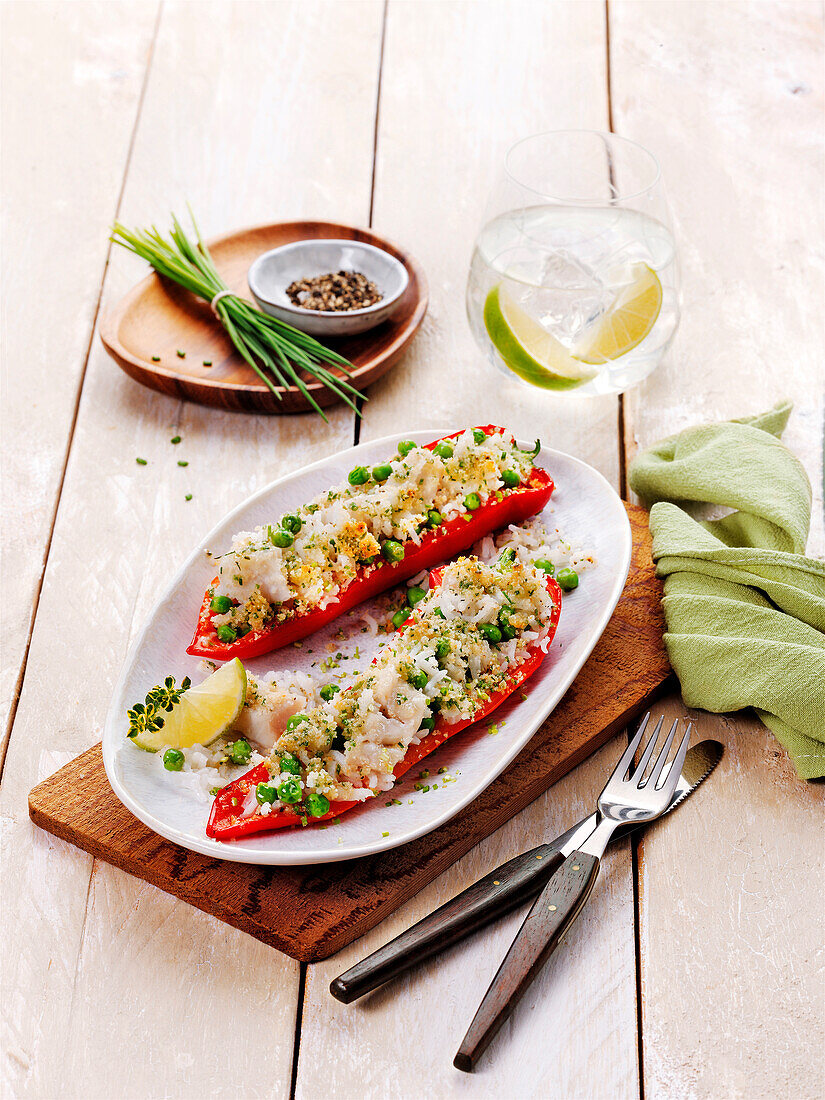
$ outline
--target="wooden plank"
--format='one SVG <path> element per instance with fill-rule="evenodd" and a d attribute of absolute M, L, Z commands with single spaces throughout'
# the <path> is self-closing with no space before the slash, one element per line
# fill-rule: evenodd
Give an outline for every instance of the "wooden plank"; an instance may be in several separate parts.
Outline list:
<path fill-rule="evenodd" d="M 8 1089 L 16 1096 L 102 1097 L 288 1095 L 299 967 L 243 935 L 104 864 L 91 871 L 91 859 L 31 828 L 25 813 L 26 794 L 36 780 L 55 769 L 54 745 L 66 758 L 93 744 L 127 645 L 158 591 L 197 539 L 233 504 L 277 475 L 352 442 L 353 416 L 336 411 L 328 426 L 307 416 L 274 420 L 188 406 L 138 387 L 94 344 L 1 792 L 5 828 L 4 876 L 22 886 L 5 899 L 3 1018 L 10 1052 Z M 357 223 L 368 219 L 382 9 L 367 3 L 302 3 L 269 5 L 172 3 L 165 5 L 123 202 L 123 219 L 132 225 L 160 221 L 190 199 L 206 234 L 280 217 L 334 217 Z M 103 303 L 115 301 L 145 270 L 120 252 L 107 273 Z"/>
<path fill-rule="evenodd" d="M 29 796 L 30 814 L 36 825 L 157 886 L 302 961 L 325 958 L 357 938 L 422 889 L 480 840 L 486 838 L 625 726 L 659 694 L 672 673 L 662 644 L 661 587 L 652 567 L 646 511 L 628 505 L 636 536 L 633 563 L 625 592 L 604 635 L 564 699 L 512 765 L 460 815 L 437 831 L 383 855 L 321 867 L 264 868 L 210 859 L 164 841 L 137 820 L 119 803 L 106 778 L 99 746 L 92 748 L 34 789 Z"/>
<path fill-rule="evenodd" d="M 506 147 L 523 135 L 559 126 L 607 127 L 604 8 L 601 4 L 391 3 L 388 8 L 378 133 L 374 227 L 413 249 L 429 274 L 431 296 L 429 313 L 408 358 L 372 388 L 362 432 L 371 439 L 402 425 L 444 427 L 493 421 L 583 457 L 618 485 L 617 403 L 613 397 L 587 401 L 510 386 L 487 364 L 470 336 L 464 309 L 464 292 L 473 242 Z M 597 792 L 612 751 L 606 750 L 463 859 L 391 919 L 330 963 L 309 968 L 295 1096 L 350 1096 L 354 1088 L 403 1096 L 637 1096 L 638 1086 L 631 863 L 627 851 L 616 852 L 599 899 L 588 920 L 533 991 L 471 1082 L 450 1065 L 461 1034 L 515 930 L 513 921 L 481 935 L 364 1004 L 345 1008 L 331 1001 L 326 984 L 335 973 L 449 897 L 500 860 L 572 823 Z M 331 1076 L 319 1051 L 335 1050 L 336 1072 Z"/>
<path fill-rule="evenodd" d="M 0 758 L 25 659 L 34 607 L 42 575 L 77 399 L 99 296 L 109 225 L 115 215 L 157 13 L 157 3 L 15 3 L 4 3 L 0 16 L 3 154 L 0 181 L 3 197 L 2 281 L 6 300 L 14 299 L 14 307 L 5 309 L 2 342 L 3 399 L 0 414 L 5 471 L 0 496 L 0 524 L 5 575 L 14 578 L 3 597 L 3 653 L 0 669 Z"/>
<path fill-rule="evenodd" d="M 757 412 L 787 394 L 797 405 L 785 439 L 806 465 L 816 490 L 811 552 L 822 552 L 821 480 L 823 375 L 822 303 L 822 10 L 820 4 L 645 4 L 620 1 L 610 5 L 613 109 L 616 130 L 649 146 L 659 158 L 678 222 L 684 272 L 685 304 L 682 325 L 668 362 L 625 401 L 629 451 L 696 421 Z M 761 724 L 743 715 L 722 719 L 698 714 L 699 732 L 724 741 L 728 756 L 697 802 L 640 846 L 644 1091 L 648 1098 L 783 1097 L 812 1098 L 821 1094 L 825 1054 L 822 1039 L 822 981 L 814 960 L 825 936 L 821 828 L 822 786 L 800 782 L 779 746 Z M 684 710 L 675 698 L 668 711 Z"/>

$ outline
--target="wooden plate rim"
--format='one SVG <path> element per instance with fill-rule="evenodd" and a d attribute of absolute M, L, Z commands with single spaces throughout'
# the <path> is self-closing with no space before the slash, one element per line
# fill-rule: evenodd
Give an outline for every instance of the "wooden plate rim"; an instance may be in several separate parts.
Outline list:
<path fill-rule="evenodd" d="M 383 353 L 380 360 L 358 367 L 352 372 L 351 381 L 355 384 L 360 376 L 390 360 L 403 349 L 418 329 L 428 308 L 429 296 L 428 282 L 422 266 L 413 255 L 388 238 L 378 236 L 370 229 L 330 222 L 303 220 L 261 224 L 234 230 L 206 241 L 207 247 L 211 250 L 234 238 L 278 228 L 290 229 L 311 226 L 346 234 L 362 234 L 369 238 L 366 243 L 372 243 L 396 256 L 414 277 L 419 293 L 407 324 Z M 153 271 L 131 289 L 112 307 L 105 312 L 99 326 L 100 338 L 109 353 L 118 361 L 130 364 L 140 374 L 161 376 L 192 390 L 236 392 L 275 397 L 266 383 L 246 384 L 184 375 L 174 370 L 137 357 L 124 347 L 117 336 L 122 319 L 138 298 L 154 283 L 164 281 Z M 314 397 L 331 393 L 323 383 L 307 381 L 306 388 Z M 293 396 L 304 399 L 298 387 L 278 387 L 274 389 L 285 397 Z"/>

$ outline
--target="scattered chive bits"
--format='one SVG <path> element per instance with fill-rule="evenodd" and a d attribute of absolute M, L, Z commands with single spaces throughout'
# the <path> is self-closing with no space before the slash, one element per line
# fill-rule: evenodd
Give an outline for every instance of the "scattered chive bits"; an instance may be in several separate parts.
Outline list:
<path fill-rule="evenodd" d="M 181 436 L 177 435 L 173 437 L 172 437 L 170 441 L 173 445 L 175 445 L 179 444 L 182 440 Z"/>
<path fill-rule="evenodd" d="M 185 501 L 191 501 L 193 498 L 193 494 L 189 493 L 185 495 Z"/>
<path fill-rule="evenodd" d="M 153 355 L 151 358 L 152 362 L 160 362 L 161 358 L 160 356 Z"/>
<path fill-rule="evenodd" d="M 203 366 L 206 367 L 210 367 L 213 365 L 211 360 L 204 360 L 203 362 Z"/>
<path fill-rule="evenodd" d="M 139 457 L 136 458 L 136 463 L 139 465 L 144 466 L 148 465 L 148 461 L 145 458 Z"/>
<path fill-rule="evenodd" d="M 185 351 L 178 349 L 176 353 L 179 358 L 185 358 L 186 354 Z"/>
<path fill-rule="evenodd" d="M 180 467 L 187 467 L 189 463 L 185 460 L 179 460 L 176 464 Z"/>

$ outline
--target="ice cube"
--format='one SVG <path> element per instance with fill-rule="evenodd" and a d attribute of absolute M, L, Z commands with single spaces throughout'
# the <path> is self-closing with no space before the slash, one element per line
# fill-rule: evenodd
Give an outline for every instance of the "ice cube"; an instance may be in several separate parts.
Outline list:
<path fill-rule="evenodd" d="M 544 252 L 534 274 L 539 277 L 524 281 L 523 273 L 508 270 L 507 288 L 523 308 L 558 338 L 569 345 L 574 342 L 587 326 L 610 305 L 611 294 L 598 274 L 566 249 L 558 248 L 551 252 Z"/>

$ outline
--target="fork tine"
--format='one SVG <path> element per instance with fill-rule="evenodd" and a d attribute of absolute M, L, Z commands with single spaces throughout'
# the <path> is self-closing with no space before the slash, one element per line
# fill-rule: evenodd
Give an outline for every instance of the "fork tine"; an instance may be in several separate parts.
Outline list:
<path fill-rule="evenodd" d="M 648 782 L 652 788 L 656 788 L 675 736 L 679 723 L 679 719 L 675 719 L 672 724 L 671 728 L 662 748 L 655 761 Z"/>
<path fill-rule="evenodd" d="M 671 769 L 662 785 L 662 790 L 670 800 L 672 796 L 681 773 L 693 729 L 693 725 L 689 723 L 688 728 L 683 737 L 676 754 Z"/>
<path fill-rule="evenodd" d="M 638 764 L 630 777 L 631 782 L 635 781 L 639 785 L 641 781 L 657 742 L 664 720 L 664 715 L 661 715 L 657 723 L 655 728 L 648 741 Z"/>
<path fill-rule="evenodd" d="M 631 740 L 610 777 L 609 782 L 615 778 L 622 780 L 630 765 L 637 750 L 648 723 L 650 716 L 649 710 L 644 716 L 637 732 Z"/>

